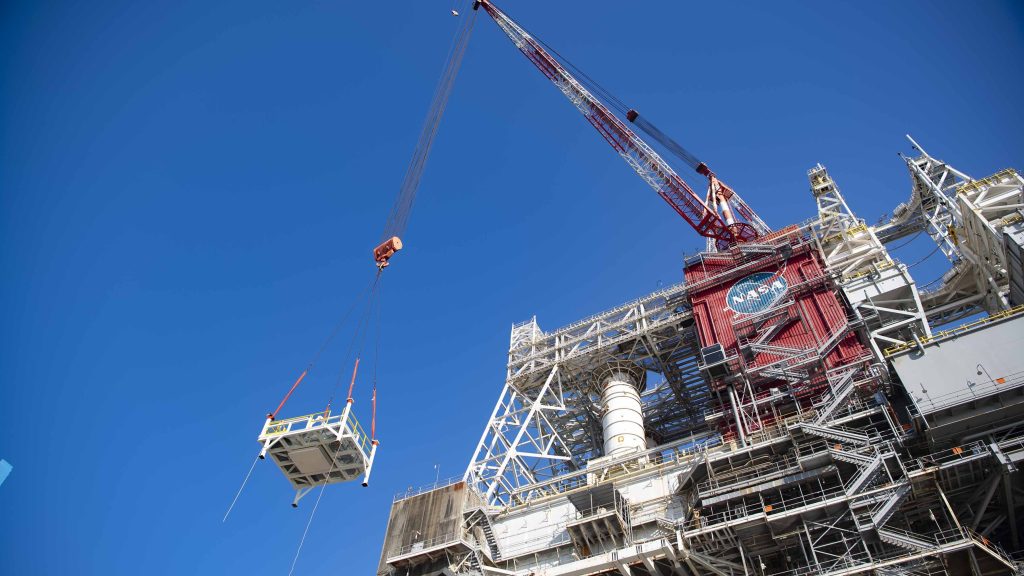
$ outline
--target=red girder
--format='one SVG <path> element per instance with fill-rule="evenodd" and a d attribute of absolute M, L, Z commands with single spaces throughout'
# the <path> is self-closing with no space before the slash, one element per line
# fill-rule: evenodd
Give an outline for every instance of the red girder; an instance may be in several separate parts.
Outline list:
<path fill-rule="evenodd" d="M 584 101 L 589 112 L 584 115 L 606 141 L 621 155 L 630 156 L 655 175 L 654 182 L 649 182 L 661 197 L 702 236 L 714 238 L 722 245 L 748 241 L 757 237 L 757 231 L 747 223 L 728 224 L 698 196 L 693 191 L 651 148 L 589 92 L 531 37 L 510 18 L 488 0 L 480 0 L 474 7 L 482 6 L 531 62 L 547 77 L 554 82 L 566 82 L 573 87 L 573 92 Z"/>

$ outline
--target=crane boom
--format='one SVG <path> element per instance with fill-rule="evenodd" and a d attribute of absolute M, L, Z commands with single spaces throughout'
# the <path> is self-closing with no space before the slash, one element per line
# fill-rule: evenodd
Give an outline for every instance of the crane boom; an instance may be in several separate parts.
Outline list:
<path fill-rule="evenodd" d="M 730 244 L 752 240 L 760 234 L 749 223 L 734 221 L 724 205 L 728 222 L 702 200 L 651 147 L 614 115 L 533 38 L 526 31 L 488 0 L 477 0 L 473 9 L 483 8 L 517 47 L 573 104 L 637 174 L 643 179 L 682 217 L 702 236 L 712 238 L 721 244 Z"/>

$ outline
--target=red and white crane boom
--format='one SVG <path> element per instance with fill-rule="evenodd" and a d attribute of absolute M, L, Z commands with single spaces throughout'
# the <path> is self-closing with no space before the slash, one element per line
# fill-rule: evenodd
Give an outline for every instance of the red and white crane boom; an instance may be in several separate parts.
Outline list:
<path fill-rule="evenodd" d="M 719 210 L 710 208 L 675 172 L 652 148 L 612 113 L 575 78 L 530 35 L 489 0 L 478 0 L 474 5 L 474 10 L 482 6 L 517 47 L 545 76 L 549 78 L 628 164 L 681 216 L 702 236 L 713 238 L 720 246 L 753 240 L 761 234 L 758 229 L 764 226 L 750 208 L 741 201 L 734 211 L 730 206 L 738 196 L 729 188 L 720 182 L 702 162 L 697 170 L 709 178 L 709 197 Z M 746 219 L 762 225 L 757 227 L 736 218 L 737 213 Z"/>

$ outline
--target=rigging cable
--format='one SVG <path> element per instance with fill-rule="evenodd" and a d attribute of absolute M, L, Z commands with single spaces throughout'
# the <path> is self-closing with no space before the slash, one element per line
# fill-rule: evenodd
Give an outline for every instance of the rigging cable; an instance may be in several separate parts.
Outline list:
<path fill-rule="evenodd" d="M 907 267 L 908 270 L 924 262 L 930 258 L 938 251 L 941 246 L 937 244 L 935 248 L 928 254 L 913 264 Z"/>
<path fill-rule="evenodd" d="M 268 418 L 273 420 L 292 394 L 316 363 L 347 321 L 353 311 L 366 294 L 373 289 L 376 282 L 376 277 L 373 283 L 368 285 L 353 302 L 336 324 L 312 359 L 286 394 L 276 409 L 271 413 L 266 414 Z M 237 492 L 226 511 L 222 519 L 222 523 L 226 522 L 252 474 L 256 463 L 262 456 L 258 454 L 243 480 Z"/>
<path fill-rule="evenodd" d="M 365 306 L 363 315 L 360 319 L 348 349 L 347 356 L 356 348 L 357 354 L 348 391 L 347 403 L 351 403 L 359 364 L 366 335 L 369 331 L 369 321 L 372 315 L 372 310 L 375 304 L 379 306 L 379 285 L 383 270 L 378 269 Z M 304 529 L 290 567 L 289 576 L 293 574 L 310 528 L 328 483 L 326 481 L 321 487 Z M 337 466 L 337 458 L 344 445 L 340 443 L 334 454 L 331 467 L 327 474 L 327 478 L 331 475 Z M 375 422 L 376 388 L 375 384 L 372 403 Z M 334 396 L 333 391 L 328 404 L 328 410 Z M 341 382 L 341 373 L 335 391 Z M 374 365 L 374 374 L 376 371 L 376 365 Z M 359 346 L 355 347 L 358 340 Z"/>
<path fill-rule="evenodd" d="M 380 351 L 381 330 L 382 322 L 381 323 L 383 304 L 383 283 L 381 282 L 378 287 L 378 294 L 379 294 L 377 311 L 376 328 L 376 335 L 374 345 L 374 359 L 372 371 L 372 396 L 371 435 L 370 435 L 373 446 L 377 446 L 376 431 L 376 412 L 377 390 L 377 369 L 379 365 Z"/>
<path fill-rule="evenodd" d="M 887 251 L 891 253 L 904 247 L 908 245 L 914 241 L 920 236 L 924 229 L 920 230 L 908 239 L 897 246 L 893 248 L 886 248 Z"/>
<path fill-rule="evenodd" d="M 373 282 L 363 290 L 344 314 L 341 319 L 337 324 L 303 371 L 283 398 L 275 410 L 267 415 L 271 420 L 275 419 L 278 413 L 283 407 L 292 394 L 303 380 L 316 363 L 347 321 L 350 315 L 368 292 L 372 293 L 373 289 L 378 279 L 375 277 Z"/>
<path fill-rule="evenodd" d="M 353 351 L 355 351 L 355 364 L 352 375 L 348 394 L 346 401 L 351 400 L 356 377 L 362 354 L 363 342 L 362 338 L 368 328 L 370 319 L 370 311 L 377 296 L 379 283 L 382 276 L 382 270 L 378 269 L 365 302 L 365 306 L 356 326 L 343 358 L 348 358 L 352 356 Z M 328 402 L 328 410 L 341 387 L 345 373 L 344 365 L 339 371 L 335 385 L 331 391 Z M 355 346 L 358 341 L 359 347 Z"/>
<path fill-rule="evenodd" d="M 234 507 L 254 470 L 256 464 L 260 458 L 258 453 L 253 462 L 240 487 L 222 519 L 222 523 L 226 522 L 227 519 Z"/>
<path fill-rule="evenodd" d="M 476 18 L 477 11 L 470 11 L 455 33 L 442 74 L 437 86 L 411 160 L 403 179 L 400 189 L 380 240 L 384 241 L 393 237 L 400 237 L 404 234 L 422 175 L 442 117 L 445 110 L 470 39 Z"/>
<path fill-rule="evenodd" d="M 292 575 L 298 560 L 307 535 L 310 527 L 327 484 L 325 482 L 322 486 L 309 517 L 291 565 L 288 576 Z M 333 472 L 334 466 L 333 464 L 330 472 Z M 337 455 L 336 452 L 334 460 L 336 461 Z"/>
<path fill-rule="evenodd" d="M 361 292 L 285 395 L 275 410 L 267 415 L 268 422 L 273 420 L 308 374 L 351 315 L 357 305 L 363 301 L 365 306 L 348 349 L 347 358 L 355 348 L 357 352 L 346 402 L 352 404 L 355 382 L 366 336 L 369 331 L 374 306 L 377 307 L 374 353 L 371 433 L 372 450 L 370 460 L 370 467 L 378 444 L 376 437 L 376 391 L 377 365 L 379 361 L 381 302 L 379 286 L 382 273 L 391 255 L 402 247 L 399 236 L 404 233 L 429 154 L 453 89 L 455 80 L 466 52 L 476 18 L 476 10 L 464 17 L 455 31 L 442 74 L 434 91 L 433 98 L 399 191 L 385 226 L 381 245 L 373 251 L 378 268 L 372 283 Z M 293 573 L 327 483 L 324 483 L 308 519 L 290 568 L 289 575 Z M 223 518 L 226 520 L 246 485 L 260 456 L 257 456 Z M 338 381 L 328 400 L 325 416 L 329 411 L 335 394 L 340 387 L 342 374 L 340 372 Z M 458 7 L 465 5 L 466 0 L 455 0 L 452 10 L 453 16 L 459 16 Z M 337 465 L 337 452 L 333 460 L 329 476 Z"/>

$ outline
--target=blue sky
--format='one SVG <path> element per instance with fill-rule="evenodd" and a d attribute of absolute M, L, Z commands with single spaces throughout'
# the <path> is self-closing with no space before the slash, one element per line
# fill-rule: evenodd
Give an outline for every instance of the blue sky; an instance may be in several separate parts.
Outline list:
<path fill-rule="evenodd" d="M 372 273 L 370 256 L 406 167 L 455 25 L 450 3 L 429 1 L 11 2 L 0 7 L 0 296 L 0 455 L 15 467 L 0 491 L 0 559 L 9 574 L 286 574 L 311 508 L 290 509 L 291 490 L 276 468 L 261 462 L 227 524 L 220 520 L 254 455 L 263 414 L 272 409 Z M 509 326 L 534 314 L 548 330 L 681 279 L 681 259 L 702 241 L 637 178 L 486 17 L 481 17 L 425 175 L 403 250 L 387 273 L 379 379 L 381 448 L 372 486 L 338 485 L 327 489 L 295 573 L 371 574 L 376 566 L 392 494 L 435 478 L 462 473 L 501 387 Z M 647 3 L 509 1 L 500 6 L 707 162 L 775 227 L 813 215 L 805 170 L 824 162 L 858 214 L 872 222 L 909 195 L 908 174 L 895 152 L 910 152 L 902 134 L 911 133 L 933 154 L 979 178 L 1023 160 L 1024 8 L 1019 2 Z M 338 343 L 327 351 L 284 412 L 298 415 L 320 409 L 350 361 Z M 367 421 L 369 386 L 360 381 L 357 408 Z M 942 268 L 929 261 L 918 278 L 928 280 Z"/>

